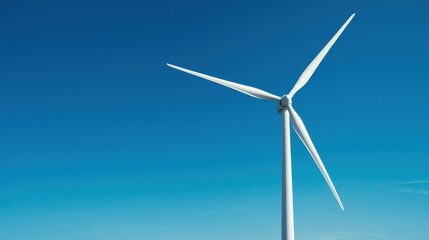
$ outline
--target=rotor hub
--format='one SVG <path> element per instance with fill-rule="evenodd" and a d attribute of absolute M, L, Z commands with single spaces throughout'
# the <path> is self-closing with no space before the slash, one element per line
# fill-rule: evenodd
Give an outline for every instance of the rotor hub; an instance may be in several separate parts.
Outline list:
<path fill-rule="evenodd" d="M 287 109 L 288 107 L 288 106 L 292 105 L 292 97 L 290 97 L 290 96 L 286 94 L 282 96 L 279 102 L 278 112 L 282 112 L 280 111 Z"/>

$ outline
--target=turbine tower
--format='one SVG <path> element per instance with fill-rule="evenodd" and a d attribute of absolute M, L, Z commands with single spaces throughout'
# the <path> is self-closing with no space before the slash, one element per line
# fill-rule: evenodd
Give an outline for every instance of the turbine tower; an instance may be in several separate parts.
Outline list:
<path fill-rule="evenodd" d="M 278 111 L 282 116 L 282 202 L 281 206 L 282 210 L 282 220 L 281 227 L 282 229 L 281 240 L 294 240 L 294 225 L 293 202 L 292 173 L 290 138 L 290 121 L 295 131 L 311 155 L 326 181 L 341 209 L 344 211 L 343 205 L 332 182 L 330 177 L 314 145 L 302 120 L 292 105 L 292 98 L 309 80 L 321 62 L 335 42 L 356 14 L 352 14 L 333 37 L 308 66 L 301 75 L 294 86 L 289 93 L 280 97 L 259 89 L 241 84 L 232 82 L 207 75 L 183 68 L 170 64 L 168 66 L 176 69 L 196 76 L 219 84 L 243 93 L 255 98 L 274 101 L 279 103 L 278 107 Z"/>

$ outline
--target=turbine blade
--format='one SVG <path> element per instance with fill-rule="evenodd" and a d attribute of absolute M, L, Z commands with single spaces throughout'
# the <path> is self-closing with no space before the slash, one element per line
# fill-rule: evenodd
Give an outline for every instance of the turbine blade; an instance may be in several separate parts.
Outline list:
<path fill-rule="evenodd" d="M 301 75 L 289 94 L 291 97 L 307 83 L 319 65 L 330 49 L 342 33 L 347 26 L 351 21 L 355 15 L 356 14 L 352 14 L 348 19 L 333 37 L 321 51 L 315 58 L 308 66 Z"/>
<path fill-rule="evenodd" d="M 230 88 L 248 95 L 259 99 L 278 101 L 281 99 L 280 97 L 259 89 L 241 84 L 232 82 L 214 77 L 193 71 L 170 64 L 167 63 L 168 66 L 181 71 L 194 75 Z"/>
<path fill-rule="evenodd" d="M 325 179 L 337 201 L 342 210 L 344 211 L 343 205 L 339 197 L 327 171 L 310 137 L 302 120 L 298 114 L 293 108 L 292 106 L 289 106 L 288 109 L 291 114 L 291 118 L 293 127 L 295 131 L 298 135 L 310 153 L 315 162 Z"/>

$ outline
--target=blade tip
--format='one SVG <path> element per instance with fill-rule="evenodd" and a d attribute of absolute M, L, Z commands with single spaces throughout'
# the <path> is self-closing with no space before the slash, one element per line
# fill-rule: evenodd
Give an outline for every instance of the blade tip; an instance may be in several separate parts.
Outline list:
<path fill-rule="evenodd" d="M 343 202 L 339 202 L 340 207 L 342 211 L 345 211 L 345 209 L 342 203 Z"/>
<path fill-rule="evenodd" d="M 180 67 L 174 65 L 169 63 L 166 63 L 167 66 L 172 68 L 175 69 L 181 70 Z"/>

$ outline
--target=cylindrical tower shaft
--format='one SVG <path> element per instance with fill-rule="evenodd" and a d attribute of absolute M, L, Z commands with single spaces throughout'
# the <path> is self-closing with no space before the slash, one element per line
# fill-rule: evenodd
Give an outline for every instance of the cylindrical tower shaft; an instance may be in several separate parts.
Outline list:
<path fill-rule="evenodd" d="M 284 108 L 281 112 L 282 116 L 282 201 L 281 205 L 282 217 L 282 221 L 281 225 L 282 229 L 282 236 L 281 240 L 294 240 L 294 225 L 293 202 L 292 173 L 291 155 L 290 132 L 290 116 L 288 111 Z"/>

